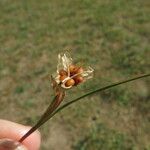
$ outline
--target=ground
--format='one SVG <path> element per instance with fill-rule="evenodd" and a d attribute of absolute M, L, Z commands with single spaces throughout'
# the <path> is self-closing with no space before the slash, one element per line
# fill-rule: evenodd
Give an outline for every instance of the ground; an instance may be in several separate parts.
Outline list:
<path fill-rule="evenodd" d="M 25 1 L 15 0 L 11 2 L 8 0 L 0 0 L 0 44 L 0 118 L 6 119 L 31 126 L 35 124 L 52 99 L 53 93 L 50 83 L 49 76 L 56 72 L 57 54 L 66 50 L 70 50 L 75 62 L 81 62 L 81 64 L 90 65 L 95 69 L 94 78 L 79 86 L 67 92 L 66 98 L 63 103 L 65 103 L 91 90 L 108 85 L 114 82 L 130 78 L 145 73 L 149 73 L 150 64 L 149 60 L 150 52 L 150 48 L 149 44 L 150 40 L 150 4 L 148 0 L 125 0 L 106 1 L 98 0 L 79 0 L 73 1 L 67 0 L 63 1 L 55 0 L 35 0 Z M 145 78 L 137 81 L 119 86 L 88 97 L 74 104 L 60 112 L 39 129 L 42 135 L 42 150 L 58 150 L 62 149 L 67 150 L 130 150 L 149 150 L 150 146 L 149 142 L 150 136 L 150 93 L 149 78 Z"/>

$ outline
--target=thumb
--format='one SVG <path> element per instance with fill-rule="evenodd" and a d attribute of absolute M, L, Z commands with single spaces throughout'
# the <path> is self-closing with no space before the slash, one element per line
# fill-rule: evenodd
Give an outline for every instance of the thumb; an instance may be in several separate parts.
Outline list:
<path fill-rule="evenodd" d="M 24 126 L 16 123 L 4 120 L 1 120 L 0 118 L 0 139 L 5 139 L 3 138 L 11 139 L 15 141 L 18 141 L 24 134 L 28 132 L 28 131 L 31 127 Z M 35 132 L 28 137 L 28 138 L 24 140 L 22 144 L 26 147 L 27 147 L 28 150 L 38 150 L 40 146 L 40 133 L 37 131 Z"/>

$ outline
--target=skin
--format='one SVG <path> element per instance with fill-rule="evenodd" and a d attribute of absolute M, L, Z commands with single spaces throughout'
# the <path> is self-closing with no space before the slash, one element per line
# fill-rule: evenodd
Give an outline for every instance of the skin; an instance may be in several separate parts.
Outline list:
<path fill-rule="evenodd" d="M 1 120 L 0 118 L 0 140 L 6 138 L 6 139 L 10 139 L 14 141 L 18 141 L 31 127 L 24 126 L 16 123 L 4 120 Z M 22 144 L 29 150 L 39 150 L 41 139 L 40 137 L 40 133 L 37 131 L 35 132 L 28 137 L 28 138 L 24 140 Z"/>

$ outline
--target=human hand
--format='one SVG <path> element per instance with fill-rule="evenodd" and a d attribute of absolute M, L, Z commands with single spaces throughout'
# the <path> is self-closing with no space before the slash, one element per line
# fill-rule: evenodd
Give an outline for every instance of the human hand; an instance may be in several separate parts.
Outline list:
<path fill-rule="evenodd" d="M 37 131 L 32 134 L 28 138 L 24 140 L 22 144 L 21 144 L 17 142 L 30 128 L 30 127 L 25 126 L 12 122 L 0 119 L 0 150 L 14 150 L 21 147 L 27 150 L 38 150 L 40 146 L 40 133 Z M 22 150 L 20 149 L 19 149 L 17 150 Z"/>

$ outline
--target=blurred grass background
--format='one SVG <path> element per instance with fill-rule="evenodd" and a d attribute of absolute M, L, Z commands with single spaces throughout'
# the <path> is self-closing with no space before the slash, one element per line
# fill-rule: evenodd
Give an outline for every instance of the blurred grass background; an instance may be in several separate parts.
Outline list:
<path fill-rule="evenodd" d="M 28 1 L 20 0 L 1 0 L 0 3 L 0 96 L 0 118 L 6 119 L 28 125 L 34 125 L 44 111 L 51 100 L 53 93 L 48 76 L 56 71 L 57 55 L 64 50 L 70 50 L 76 62 L 79 61 L 87 65 L 91 65 L 95 70 L 95 74 L 94 79 L 90 80 L 86 83 L 67 92 L 67 96 L 64 103 L 93 89 L 107 85 L 111 83 L 149 72 L 150 62 L 150 2 L 147 0 L 114 0 L 73 0 L 75 1 L 67 0 L 63 1 L 57 0 L 32 0 Z M 149 142 L 150 138 L 150 89 L 149 78 L 140 80 L 111 89 L 86 98 L 62 111 L 58 114 L 50 121 L 40 128 L 42 135 L 42 150 L 143 150 L 150 150 L 150 146 Z"/>

